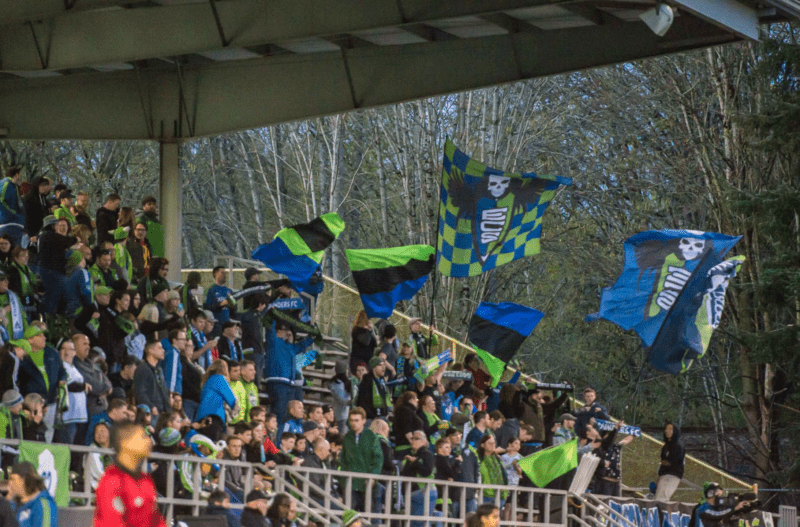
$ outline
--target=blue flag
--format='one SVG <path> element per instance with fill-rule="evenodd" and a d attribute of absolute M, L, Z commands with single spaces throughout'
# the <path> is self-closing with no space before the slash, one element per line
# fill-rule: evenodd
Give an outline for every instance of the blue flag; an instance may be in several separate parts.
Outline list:
<path fill-rule="evenodd" d="M 487 167 L 462 152 L 448 139 L 445 146 L 441 192 L 438 241 L 438 269 L 443 276 L 464 277 L 475 276 L 515 260 L 539 253 L 543 215 L 559 187 L 573 183 L 570 178 L 538 175 L 534 173 L 510 173 Z"/>
<path fill-rule="evenodd" d="M 614 286 L 603 291 L 599 313 L 588 316 L 587 320 L 606 319 L 626 330 L 634 329 L 648 350 L 648 362 L 658 369 L 675 374 L 686 371 L 694 359 L 703 355 L 707 349 L 711 334 L 719 323 L 724 303 L 725 288 L 743 262 L 742 256 L 723 262 L 723 257 L 742 238 L 715 233 L 681 230 L 663 230 L 638 233 L 625 241 L 625 263 L 623 271 Z"/>

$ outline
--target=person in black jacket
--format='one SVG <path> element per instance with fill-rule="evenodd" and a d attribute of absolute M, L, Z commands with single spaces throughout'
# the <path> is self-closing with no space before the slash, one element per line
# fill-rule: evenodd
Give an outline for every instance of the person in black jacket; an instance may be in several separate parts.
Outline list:
<path fill-rule="evenodd" d="M 240 525 L 239 520 L 230 508 L 230 498 L 225 491 L 219 490 L 215 490 L 209 495 L 207 508 L 203 511 L 203 515 L 221 516 L 225 517 L 227 522 L 227 527 L 237 527 Z"/>
<path fill-rule="evenodd" d="M 452 456 L 452 447 L 450 441 L 445 438 L 441 438 L 436 442 L 435 447 L 436 452 L 435 459 L 435 475 L 437 480 L 454 482 L 458 479 L 461 468 L 462 457 L 458 456 Z M 460 494 L 459 489 L 452 487 L 448 487 L 447 492 L 447 505 L 460 501 Z M 436 508 L 443 511 L 445 496 L 445 485 L 437 485 L 438 501 Z"/>
<path fill-rule="evenodd" d="M 409 439 L 413 431 L 423 429 L 424 423 L 422 419 L 417 415 L 418 399 L 417 394 L 411 391 L 406 391 L 396 400 L 393 415 L 393 427 L 396 459 L 401 459 L 410 450 L 410 443 Z"/>
<path fill-rule="evenodd" d="M 31 238 L 32 243 L 36 242 L 36 238 L 43 226 L 43 220 L 49 213 L 49 207 L 47 201 L 47 195 L 50 191 L 52 184 L 50 179 L 41 175 L 37 175 L 31 182 L 29 191 L 23 198 L 26 219 L 25 224 L 25 230 Z"/>
<path fill-rule="evenodd" d="M 267 305 L 267 298 L 265 294 L 260 293 L 253 296 L 251 300 L 251 307 L 241 314 L 241 345 L 243 349 L 252 349 L 256 372 L 255 383 L 256 387 L 260 387 L 266 365 L 265 336 L 264 326 L 262 322 L 264 311 Z"/>
<path fill-rule="evenodd" d="M 203 372 L 192 359 L 195 351 L 194 344 L 190 339 L 186 343 L 180 357 L 182 369 L 182 386 L 183 408 L 188 418 L 193 421 L 195 414 L 200 402 Z"/>
<path fill-rule="evenodd" d="M 15 512 L 8 501 L 4 497 L 0 496 L 0 527 L 18 527 L 18 524 Z"/>
<path fill-rule="evenodd" d="M 40 308 L 43 313 L 53 314 L 62 312 L 66 304 L 66 296 L 67 278 L 65 274 L 66 262 L 66 251 L 76 243 L 77 239 L 68 235 L 69 224 L 66 219 L 60 220 L 51 215 L 44 218 L 43 230 L 39 237 L 38 246 L 38 273 L 45 288 L 44 296 Z"/>
<path fill-rule="evenodd" d="M 427 437 L 423 430 L 417 430 L 412 433 L 411 439 L 412 451 L 404 457 L 400 475 L 405 477 L 424 478 L 432 478 L 435 466 L 434 456 L 430 450 Z M 435 485 L 428 487 L 422 483 L 415 489 L 412 483 L 411 504 L 411 515 L 420 516 L 427 515 L 432 517 L 435 513 L 435 507 L 438 495 Z M 426 488 L 429 488 L 429 510 L 425 511 L 424 507 Z M 417 524 L 421 526 L 422 522 L 412 522 L 412 526 Z"/>
<path fill-rule="evenodd" d="M 361 310 L 356 317 L 351 333 L 351 342 L 350 371 L 355 372 L 359 363 L 368 363 L 373 356 L 377 344 L 377 340 L 373 330 L 373 324 L 364 310 Z"/>
<path fill-rule="evenodd" d="M 121 201 L 121 197 L 117 193 L 112 193 L 107 195 L 105 203 L 97 209 L 96 217 L 97 239 L 97 245 L 107 242 L 114 243 L 113 231 L 118 227 L 118 219 L 119 209 Z"/>
<path fill-rule="evenodd" d="M 659 476 L 655 499 L 659 501 L 669 501 L 672 495 L 677 488 L 683 475 L 685 452 L 683 447 L 680 442 L 680 429 L 672 423 L 666 422 L 664 429 L 664 438 L 665 442 L 661 450 L 660 457 L 661 461 L 658 472 Z"/>

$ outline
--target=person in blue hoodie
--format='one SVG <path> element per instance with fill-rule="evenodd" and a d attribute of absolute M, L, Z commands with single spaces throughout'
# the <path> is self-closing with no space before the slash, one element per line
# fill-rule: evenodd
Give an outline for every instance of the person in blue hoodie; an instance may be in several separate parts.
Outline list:
<path fill-rule="evenodd" d="M 25 224 L 24 206 L 20 194 L 18 184 L 19 186 L 21 168 L 17 167 L 12 167 L 6 171 L 6 175 L 0 182 L 0 225 L 11 223 Z"/>
<path fill-rule="evenodd" d="M 57 527 L 58 523 L 57 514 L 57 507 L 52 497 L 47 490 L 43 479 L 37 472 L 33 464 L 26 461 L 13 465 L 9 481 L 9 497 L 16 506 L 16 514 L 19 527 Z"/>
<path fill-rule="evenodd" d="M 236 398 L 230 386 L 227 363 L 223 360 L 215 360 L 207 370 L 203 378 L 203 385 L 200 396 L 200 403 L 195 415 L 195 421 L 202 425 L 196 432 L 211 438 L 215 443 L 224 437 L 229 414 L 224 405 L 228 406 L 231 415 L 237 415 L 239 411 Z"/>
<path fill-rule="evenodd" d="M 294 343 L 294 335 L 290 327 L 279 321 L 273 321 L 266 333 L 265 345 L 267 361 L 265 374 L 271 409 L 277 417 L 279 428 L 287 421 L 287 407 L 290 400 L 297 399 L 297 391 L 294 383 L 297 373 L 295 356 L 301 354 L 313 344 L 314 338 L 310 336 L 298 343 Z"/>
<path fill-rule="evenodd" d="M 169 333 L 169 338 L 161 340 L 165 353 L 165 357 L 161 364 L 168 389 L 170 393 L 182 395 L 182 366 L 180 358 L 184 351 L 187 340 L 187 333 L 185 329 L 172 329 Z"/>

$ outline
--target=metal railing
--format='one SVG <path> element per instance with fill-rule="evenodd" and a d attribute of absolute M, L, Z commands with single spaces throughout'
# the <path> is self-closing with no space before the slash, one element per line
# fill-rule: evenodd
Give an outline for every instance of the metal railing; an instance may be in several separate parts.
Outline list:
<path fill-rule="evenodd" d="M 363 493 L 363 517 L 372 525 L 390 522 L 394 525 L 431 524 L 450 526 L 462 526 L 467 506 L 467 494 L 477 493 L 479 503 L 484 503 L 485 492 L 494 492 L 492 500 L 500 509 L 506 502 L 508 519 L 501 521 L 501 525 L 514 526 L 523 524 L 539 527 L 566 527 L 567 492 L 563 491 L 515 486 L 476 484 L 421 478 L 369 474 L 321 469 L 298 466 L 280 465 L 275 468 L 275 491 L 288 492 L 304 497 L 317 504 L 334 519 L 343 509 L 354 508 L 356 492 L 353 488 L 355 480 L 362 480 L 365 485 Z M 444 503 L 458 504 L 459 515 L 453 515 L 450 507 L 441 506 L 441 510 L 431 514 L 437 499 Z M 412 514 L 415 500 L 422 513 Z M 312 480 L 312 475 L 322 479 L 322 485 L 315 484 Z M 433 492 L 438 486 L 442 494 Z M 420 493 L 414 498 L 415 491 Z"/>

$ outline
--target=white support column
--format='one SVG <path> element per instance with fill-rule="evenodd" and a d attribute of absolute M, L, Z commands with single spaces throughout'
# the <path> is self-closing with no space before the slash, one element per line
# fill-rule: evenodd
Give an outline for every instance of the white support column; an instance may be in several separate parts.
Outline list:
<path fill-rule="evenodd" d="M 182 258 L 182 180 L 179 162 L 180 143 L 178 141 L 168 142 L 161 141 L 160 146 L 159 211 L 159 216 L 163 224 L 165 241 L 165 256 L 170 263 L 167 279 L 176 282 L 181 281 Z"/>

